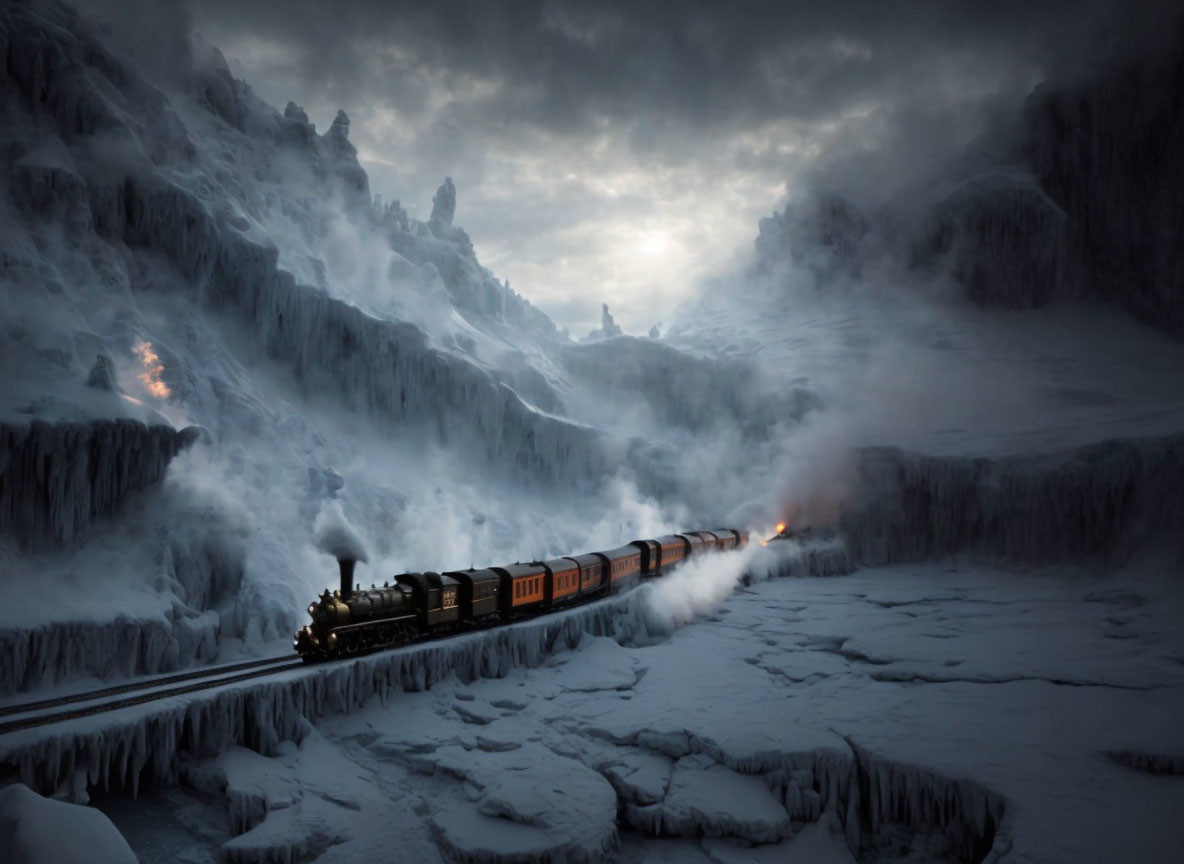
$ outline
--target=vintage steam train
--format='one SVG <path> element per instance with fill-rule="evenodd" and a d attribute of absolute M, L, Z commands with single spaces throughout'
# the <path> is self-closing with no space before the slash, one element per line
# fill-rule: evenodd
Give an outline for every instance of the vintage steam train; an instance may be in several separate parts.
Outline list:
<path fill-rule="evenodd" d="M 637 540 L 615 549 L 568 557 L 467 571 L 408 573 L 396 576 L 393 584 L 354 589 L 354 560 L 339 558 L 340 589 L 326 592 L 308 607 L 311 623 L 295 633 L 294 648 L 306 662 L 322 661 L 384 649 L 451 632 L 500 624 L 565 608 L 634 587 L 641 579 L 658 577 L 689 558 L 714 551 L 745 547 L 748 533 L 730 528 L 663 536 L 653 540 Z"/>

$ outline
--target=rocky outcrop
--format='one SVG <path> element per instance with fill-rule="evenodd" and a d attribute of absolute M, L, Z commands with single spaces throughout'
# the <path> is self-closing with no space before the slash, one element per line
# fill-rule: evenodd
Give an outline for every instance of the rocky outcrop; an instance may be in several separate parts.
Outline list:
<path fill-rule="evenodd" d="M 969 300 L 984 307 L 1029 308 L 1043 305 L 1058 292 L 1064 267 L 1066 223 L 1064 212 L 1048 197 L 1031 176 L 1021 169 L 1013 172 L 996 171 L 968 180 L 936 206 L 932 217 L 933 227 L 923 254 L 924 261 L 944 260 L 953 278 L 964 287 Z"/>
<path fill-rule="evenodd" d="M 821 284 L 842 276 L 857 278 L 861 275 L 864 256 L 863 244 L 872 226 L 871 221 L 846 197 L 836 194 L 819 194 L 805 201 L 788 205 L 783 212 L 761 220 L 756 245 L 759 267 L 765 270 L 773 269 L 779 262 L 788 261 L 814 274 Z"/>
<path fill-rule="evenodd" d="M 1169 49 L 1117 63 L 1093 78 L 1068 86 L 1045 85 L 1034 91 L 1025 107 L 1027 159 L 1042 188 L 1065 214 L 1069 280 L 1079 292 L 1115 301 L 1143 320 L 1178 336 L 1184 336 L 1184 154 L 1184 18 L 1178 18 Z"/>

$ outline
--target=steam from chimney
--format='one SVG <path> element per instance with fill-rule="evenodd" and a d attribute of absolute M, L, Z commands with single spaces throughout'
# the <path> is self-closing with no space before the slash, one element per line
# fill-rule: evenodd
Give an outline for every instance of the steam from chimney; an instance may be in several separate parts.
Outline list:
<path fill-rule="evenodd" d="M 341 584 L 340 591 L 342 598 L 347 598 L 352 594 L 354 565 L 358 561 L 366 562 L 368 559 L 364 544 L 359 534 L 346 517 L 339 501 L 334 500 L 327 503 L 318 514 L 313 526 L 314 542 L 319 550 L 338 559 L 340 570 Z"/>

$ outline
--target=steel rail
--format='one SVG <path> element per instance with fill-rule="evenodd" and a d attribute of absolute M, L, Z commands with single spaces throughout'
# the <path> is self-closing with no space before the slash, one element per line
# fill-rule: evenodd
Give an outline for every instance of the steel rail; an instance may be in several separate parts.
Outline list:
<path fill-rule="evenodd" d="M 208 677 L 212 677 L 249 669 L 286 662 L 292 660 L 292 655 L 284 655 L 265 659 L 235 663 L 172 674 L 148 680 L 139 680 L 83 693 L 71 694 L 44 700 L 0 707 L 0 717 L 36 711 L 128 693 L 160 686 Z"/>
<path fill-rule="evenodd" d="M 0 735 L 27 729 L 85 717 L 213 688 L 300 668 L 307 668 L 302 659 L 285 665 L 259 669 L 224 678 L 199 681 L 164 691 L 147 693 L 123 699 L 86 706 L 68 711 L 19 719 L 0 724 Z"/>

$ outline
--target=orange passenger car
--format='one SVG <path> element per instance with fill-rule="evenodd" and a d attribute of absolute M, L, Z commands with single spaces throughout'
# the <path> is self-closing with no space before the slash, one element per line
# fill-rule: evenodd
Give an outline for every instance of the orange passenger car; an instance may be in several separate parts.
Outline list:
<path fill-rule="evenodd" d="M 576 561 L 570 558 L 558 558 L 545 561 L 543 566 L 547 568 L 550 591 L 550 601 L 552 605 L 563 605 L 574 600 L 579 596 L 581 583 L 579 566 Z"/>
<path fill-rule="evenodd" d="M 538 610 L 547 599 L 547 568 L 540 562 L 527 564 L 520 563 L 503 567 L 490 568 L 501 574 L 501 603 L 503 614 L 510 617 Z"/>

